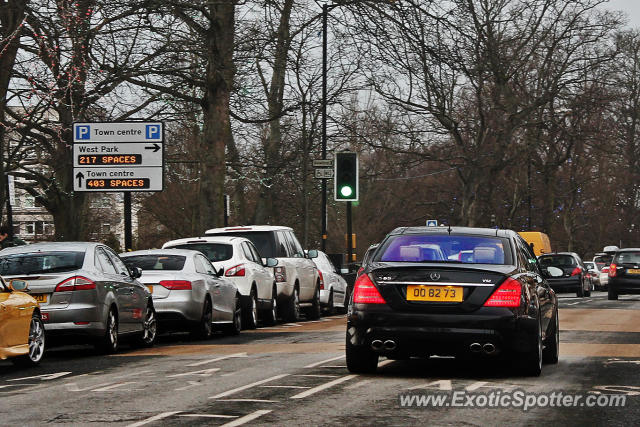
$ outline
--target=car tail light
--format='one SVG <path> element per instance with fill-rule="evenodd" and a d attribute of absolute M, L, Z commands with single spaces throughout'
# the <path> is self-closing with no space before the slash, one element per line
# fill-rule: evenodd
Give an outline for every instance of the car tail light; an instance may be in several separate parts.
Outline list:
<path fill-rule="evenodd" d="M 606 273 L 610 272 L 609 271 L 609 266 L 605 266 L 607 267 L 603 267 L 601 271 L 601 272 Z"/>
<path fill-rule="evenodd" d="M 164 280 L 159 282 L 159 284 L 167 289 L 172 290 L 190 290 L 192 289 L 192 285 L 190 281 L 178 280 Z"/>
<path fill-rule="evenodd" d="M 93 281 L 85 277 L 81 276 L 75 276 L 65 280 L 57 285 L 54 292 L 60 292 L 71 291 L 86 290 L 95 289 L 97 285 Z"/>
<path fill-rule="evenodd" d="M 235 266 L 231 267 L 225 272 L 225 276 L 230 277 L 244 277 L 245 275 L 245 269 L 244 264 L 240 264 Z"/>
<path fill-rule="evenodd" d="M 609 277 L 615 277 L 617 272 L 617 265 L 612 263 L 609 267 L 608 273 Z"/>
<path fill-rule="evenodd" d="M 386 302 L 367 274 L 364 274 L 358 277 L 354 285 L 353 301 L 354 303 L 375 304 L 385 304 Z"/>
<path fill-rule="evenodd" d="M 364 267 L 360 267 L 357 271 L 356 276 L 357 277 L 361 275 L 364 271 Z"/>
<path fill-rule="evenodd" d="M 278 266 L 274 267 L 274 274 L 276 282 L 285 282 L 287 281 L 286 270 L 284 266 Z"/>
<path fill-rule="evenodd" d="M 577 267 L 572 271 L 571 276 L 581 275 L 580 274 L 582 273 L 582 269 L 579 267 Z"/>
<path fill-rule="evenodd" d="M 318 271 L 320 286 L 320 290 L 324 290 L 324 281 L 322 272 L 319 269 Z"/>
<path fill-rule="evenodd" d="M 518 281 L 508 277 L 493 293 L 483 306 L 490 307 L 519 307 L 521 303 L 522 289 L 522 284 Z"/>

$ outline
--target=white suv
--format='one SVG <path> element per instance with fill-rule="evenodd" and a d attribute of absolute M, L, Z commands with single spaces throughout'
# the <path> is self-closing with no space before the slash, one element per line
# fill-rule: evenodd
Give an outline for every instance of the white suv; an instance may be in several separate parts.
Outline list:
<path fill-rule="evenodd" d="M 219 275 L 231 280 L 236 286 L 242 298 L 242 311 L 243 315 L 242 324 L 245 329 L 253 329 L 257 327 L 258 318 L 270 326 L 277 322 L 277 295 L 275 279 L 270 267 L 278 266 L 277 260 L 270 258 L 263 261 L 257 250 L 251 241 L 245 238 L 229 236 L 220 236 L 218 237 L 199 237 L 174 240 L 164 244 L 163 248 L 189 249 L 200 251 L 210 260 L 217 271 L 221 269 Z"/>
<path fill-rule="evenodd" d="M 282 226 L 237 226 L 231 227 L 210 229 L 205 232 L 206 236 L 233 236 L 244 237 L 252 241 L 262 257 L 277 259 L 278 265 L 273 268 L 277 289 L 278 303 L 280 307 L 280 312 L 285 320 L 292 322 L 298 321 L 301 309 L 305 309 L 308 318 L 317 319 L 321 316 L 320 298 L 321 280 L 314 262 L 307 256 L 291 228 Z"/>

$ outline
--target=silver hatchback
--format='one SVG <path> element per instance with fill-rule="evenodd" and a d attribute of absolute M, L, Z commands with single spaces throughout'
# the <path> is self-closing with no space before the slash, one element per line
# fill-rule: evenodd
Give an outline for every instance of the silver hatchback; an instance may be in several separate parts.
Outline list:
<path fill-rule="evenodd" d="M 133 337 L 141 345 L 150 347 L 156 340 L 156 317 L 150 291 L 136 279 L 142 273 L 138 269 L 129 270 L 115 252 L 108 247 L 99 243 L 79 242 L 54 243 L 50 242 L 7 248 L 0 252 L 0 274 L 8 280 L 19 279 L 28 281 L 31 295 L 39 302 L 47 336 L 70 336 L 76 341 L 90 340 L 105 352 L 114 352 L 118 349 L 119 337 L 125 335 Z"/>
<path fill-rule="evenodd" d="M 210 338 L 214 326 L 231 334 L 239 334 L 241 327 L 241 313 L 240 293 L 233 282 L 220 276 L 208 259 L 199 251 L 183 249 L 157 249 L 124 253 L 120 255 L 125 263 L 130 269 L 137 268 L 143 270 L 140 279 L 152 293 L 160 325 L 169 330 L 189 330 L 195 338 L 204 339 Z"/>

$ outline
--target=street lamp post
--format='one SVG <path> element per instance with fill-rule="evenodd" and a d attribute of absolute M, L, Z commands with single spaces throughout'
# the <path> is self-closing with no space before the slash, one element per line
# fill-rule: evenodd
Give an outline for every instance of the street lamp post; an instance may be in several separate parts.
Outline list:
<path fill-rule="evenodd" d="M 327 159 L 327 25 L 329 6 L 327 3 L 323 3 L 322 8 L 322 89 L 322 160 Z M 321 248 L 324 253 L 326 251 L 327 231 L 327 180 L 322 178 L 322 208 L 321 229 L 322 237 Z"/>

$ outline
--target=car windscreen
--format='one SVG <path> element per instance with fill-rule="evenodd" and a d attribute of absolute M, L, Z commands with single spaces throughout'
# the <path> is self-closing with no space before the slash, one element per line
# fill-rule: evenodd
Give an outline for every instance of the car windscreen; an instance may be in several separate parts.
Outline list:
<path fill-rule="evenodd" d="M 182 249 L 186 249 L 199 251 L 205 255 L 211 262 L 219 262 L 231 259 L 233 256 L 233 249 L 232 245 L 219 243 L 194 242 L 192 243 L 188 243 L 171 246 L 171 248 Z"/>
<path fill-rule="evenodd" d="M 183 269 L 186 260 L 186 256 L 152 254 L 154 255 L 145 255 L 127 256 L 121 257 L 123 261 L 128 268 L 138 267 L 144 271 L 152 270 L 157 271 L 179 271 Z"/>
<path fill-rule="evenodd" d="M 56 251 L 54 252 L 40 252 L 13 254 L 0 256 L 0 275 L 24 275 L 73 271 L 81 269 L 84 262 L 85 252 L 75 251 Z"/>
<path fill-rule="evenodd" d="M 618 264 L 640 264 L 640 251 L 626 251 L 624 252 L 620 252 L 616 254 L 613 263 Z"/>
<path fill-rule="evenodd" d="M 270 231 L 255 232 L 249 231 L 245 232 L 239 231 L 237 232 L 233 232 L 213 234 L 207 234 L 207 236 L 231 236 L 242 237 L 250 240 L 254 244 L 262 258 L 277 258 L 274 241 L 274 232 Z"/>
<path fill-rule="evenodd" d="M 540 256 L 539 261 L 540 265 L 544 268 L 552 266 L 560 268 L 565 267 L 574 267 L 578 265 L 576 259 L 569 255 L 549 255 L 545 256 Z"/>
<path fill-rule="evenodd" d="M 599 269 L 601 269 L 606 266 L 608 266 L 612 263 L 613 255 L 598 255 L 594 257 L 594 262 L 598 265 Z"/>
<path fill-rule="evenodd" d="M 374 261 L 387 262 L 426 262 L 449 263 L 492 264 L 511 265 L 512 263 L 509 241 L 505 238 L 463 235 L 425 235 L 411 234 L 409 235 L 398 235 L 389 237 L 384 243 L 383 247 L 376 252 Z"/>

